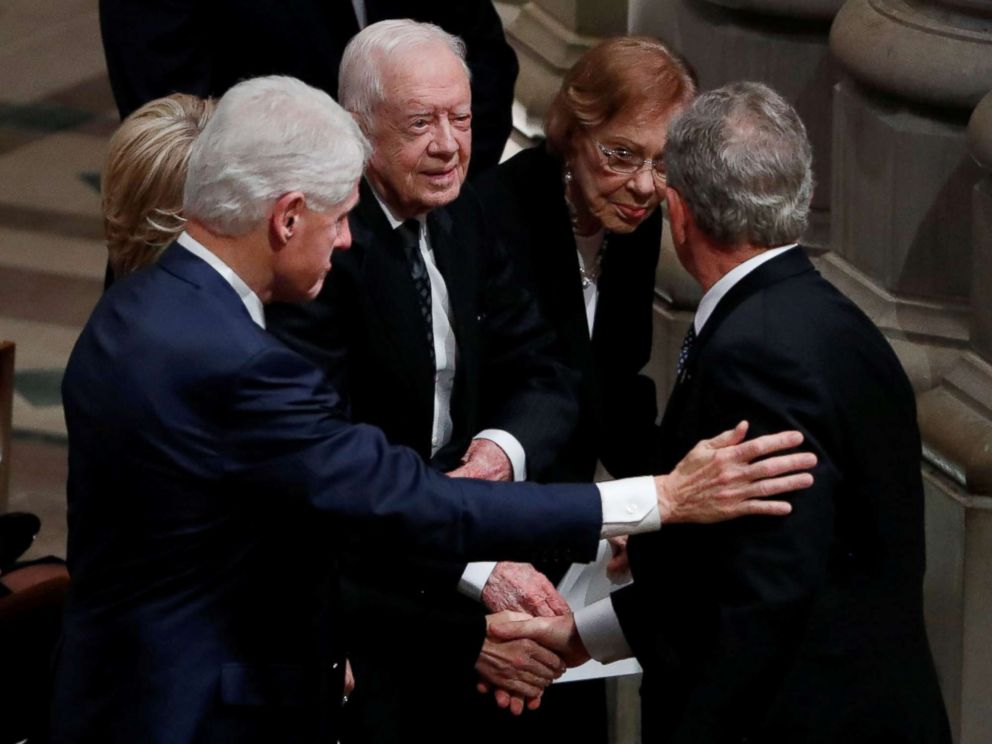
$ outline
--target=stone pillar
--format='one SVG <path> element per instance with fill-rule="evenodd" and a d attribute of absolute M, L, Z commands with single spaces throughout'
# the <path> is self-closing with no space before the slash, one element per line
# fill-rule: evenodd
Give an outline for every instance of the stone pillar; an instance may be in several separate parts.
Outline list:
<path fill-rule="evenodd" d="M 968 205 L 971 209 L 971 309 L 972 351 L 961 355 L 939 386 L 919 396 L 919 414 L 928 460 L 934 463 L 933 474 L 927 479 L 930 559 L 927 580 L 927 616 L 932 642 L 957 740 L 962 744 L 992 741 L 992 704 L 988 698 L 992 685 L 992 650 L 988 641 L 992 634 L 992 465 L 992 306 L 987 295 L 992 287 L 992 93 L 988 94 L 974 112 L 968 130 L 969 152 L 985 170 L 984 178 L 974 186 Z"/>
<path fill-rule="evenodd" d="M 835 18 L 830 44 L 845 74 L 835 89 L 832 253 L 823 259 L 820 270 L 863 306 L 893 342 L 918 392 L 919 420 L 924 441 L 928 568 L 924 591 L 928 630 L 956 742 L 969 744 L 992 741 L 992 657 L 987 639 L 992 635 L 992 369 L 992 312 L 987 294 L 992 287 L 992 177 L 992 98 L 975 108 L 992 86 L 992 5 L 984 0 L 849 0 Z"/>
<path fill-rule="evenodd" d="M 824 247 L 829 236 L 831 145 L 830 93 L 834 78 L 828 44 L 830 23 L 844 0 L 664 0 L 658 4 L 643 1 L 631 31 L 658 34 L 680 50 L 697 72 L 701 89 L 711 89 L 733 81 L 747 79 L 765 82 L 783 94 L 797 109 L 805 122 L 813 145 L 818 186 L 814 197 L 810 228 L 804 240 L 809 245 Z"/>
<path fill-rule="evenodd" d="M 829 238 L 831 165 L 831 89 L 835 77 L 828 44 L 830 23 L 844 0 L 631 0 L 630 31 L 660 37 L 684 55 L 697 73 L 701 89 L 711 89 L 736 80 L 748 79 L 766 82 L 796 106 L 807 127 L 814 150 L 817 182 L 810 227 L 803 242 L 816 248 L 824 248 Z M 681 268 L 666 233 L 656 283 L 658 298 L 655 308 L 655 338 L 650 371 L 657 383 L 662 410 L 671 388 L 671 377 L 683 338 L 700 295 L 698 288 Z"/>
<path fill-rule="evenodd" d="M 562 77 L 583 52 L 606 36 L 625 33 L 627 26 L 627 0 L 534 0 L 525 4 L 507 30 L 508 40 L 517 53 L 520 71 L 516 87 L 516 100 L 524 107 L 525 121 L 514 121 L 528 136 L 539 134 L 544 113 L 560 86 Z"/>

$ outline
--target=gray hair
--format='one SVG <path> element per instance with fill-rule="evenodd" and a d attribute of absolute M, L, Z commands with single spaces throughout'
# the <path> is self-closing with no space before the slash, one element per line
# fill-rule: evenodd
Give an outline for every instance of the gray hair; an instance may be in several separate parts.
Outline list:
<path fill-rule="evenodd" d="M 804 126 L 794 108 L 768 86 L 754 82 L 738 82 L 701 95 L 694 103 L 674 118 L 669 125 L 665 153 L 668 182 L 684 199 L 702 231 L 720 242 L 732 244 L 746 242 L 761 246 L 776 246 L 796 241 L 805 230 L 814 183 L 811 166 L 812 154 Z"/>
<path fill-rule="evenodd" d="M 358 116 L 366 129 L 375 108 L 384 99 L 384 91 L 381 79 L 385 63 L 398 59 L 400 55 L 427 45 L 442 43 L 461 61 L 466 74 L 470 79 L 470 72 L 466 62 L 466 46 L 462 40 L 433 24 L 414 21 L 409 19 L 394 19 L 381 21 L 368 26 L 350 40 L 344 51 L 339 69 L 338 94 L 343 107 Z"/>
<path fill-rule="evenodd" d="M 190 156 L 184 194 L 184 214 L 226 235 L 241 235 L 264 221 L 273 202 L 290 191 L 303 191 L 309 206 L 322 212 L 346 200 L 360 177 L 372 149 L 355 122 L 330 96 L 291 77 L 270 76 L 251 79 L 234 86 L 220 99 L 212 118 L 194 143 Z"/>

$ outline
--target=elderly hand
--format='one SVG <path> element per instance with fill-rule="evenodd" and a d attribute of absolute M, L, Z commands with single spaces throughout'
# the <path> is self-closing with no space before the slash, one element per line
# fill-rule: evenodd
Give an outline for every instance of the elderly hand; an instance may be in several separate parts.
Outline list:
<path fill-rule="evenodd" d="M 683 522 L 712 523 L 749 515 L 786 515 L 792 510 L 789 502 L 764 500 L 770 496 L 809 487 L 814 482 L 811 474 L 794 472 L 813 468 L 818 461 L 812 453 L 798 453 L 758 460 L 771 453 L 800 446 L 804 437 L 798 430 L 763 436 L 744 443 L 748 422 L 742 422 L 734 429 L 699 443 L 686 455 L 668 476 L 655 476 L 660 516 L 663 524 Z"/>
<path fill-rule="evenodd" d="M 487 439 L 474 439 L 461 459 L 462 465 L 447 474 L 451 477 L 472 478 L 493 481 L 513 481 L 513 473 L 511 461 L 502 448 L 492 441 Z"/>
<path fill-rule="evenodd" d="M 352 693 L 355 687 L 355 680 L 352 668 L 349 660 L 346 660 L 344 683 L 344 687 L 343 692 L 346 700 L 348 695 Z"/>
<path fill-rule="evenodd" d="M 566 667 L 563 661 L 555 654 L 534 641 L 524 638 L 511 638 L 505 639 L 492 638 L 490 630 L 494 624 L 507 624 L 529 618 L 525 613 L 507 611 L 487 616 L 487 636 L 475 666 L 480 677 L 479 692 L 487 693 L 491 686 L 496 688 L 495 695 L 499 707 L 508 708 L 515 715 L 520 715 L 525 707 L 532 710 L 539 707 L 542 691 L 563 673 Z"/>
<path fill-rule="evenodd" d="M 530 615 L 547 616 L 561 615 L 570 612 L 569 606 L 548 579 L 530 564 L 525 563 L 499 562 L 494 568 L 482 591 L 482 600 L 488 609 L 494 612 L 513 610 L 526 613 Z"/>

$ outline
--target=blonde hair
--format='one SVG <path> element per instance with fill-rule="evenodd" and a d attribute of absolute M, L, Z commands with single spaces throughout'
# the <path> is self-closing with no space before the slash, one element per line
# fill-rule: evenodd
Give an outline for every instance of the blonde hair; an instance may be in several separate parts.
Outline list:
<path fill-rule="evenodd" d="M 178 93 L 146 103 L 126 118 L 110 140 L 101 186 L 105 234 L 111 268 L 117 279 L 154 261 L 184 228 L 185 220 L 182 214 L 183 191 L 190 151 L 194 141 L 206 124 L 214 109 L 213 101 Z"/>
<path fill-rule="evenodd" d="M 565 157 L 571 154 L 574 137 L 582 131 L 598 126 L 630 107 L 643 107 L 662 113 L 689 104 L 697 92 L 692 72 L 682 58 L 656 39 L 640 36 L 618 36 L 603 41 L 584 53 L 566 74 L 559 91 L 546 113 L 545 130 L 548 144 L 552 150 Z"/>

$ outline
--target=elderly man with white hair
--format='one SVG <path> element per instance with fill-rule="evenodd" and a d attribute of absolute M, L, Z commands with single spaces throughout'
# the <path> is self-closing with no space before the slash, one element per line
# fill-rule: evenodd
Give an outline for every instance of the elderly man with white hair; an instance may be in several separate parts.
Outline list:
<path fill-rule="evenodd" d="M 481 205 L 465 179 L 472 152 L 472 100 L 463 42 L 433 25 L 406 20 L 373 23 L 351 40 L 342 58 L 338 90 L 342 105 L 351 112 L 374 147 L 351 221 L 354 246 L 338 260 L 318 300 L 302 307 L 271 307 L 267 316 L 274 332 L 320 365 L 349 402 L 353 419 L 381 427 L 391 442 L 410 446 L 435 468 L 459 476 L 497 480 L 539 479 L 570 435 L 577 417 L 576 376 L 553 356 L 553 336 L 531 294 L 523 289 L 503 248 L 495 243 Z M 495 684 L 501 661 L 485 638 L 485 613 L 509 609 L 556 615 L 569 610 L 550 580 L 528 564 L 424 564 L 383 546 L 375 562 L 366 557 L 346 567 L 346 596 L 357 630 L 352 662 L 361 681 L 348 707 L 358 729 L 354 740 L 397 741 L 406 740 L 411 722 L 420 721 L 440 741 L 463 741 L 462 717 L 477 722 L 477 738 L 495 730 L 482 722 L 510 717 L 475 692 L 476 673 Z M 384 638 L 396 617 L 404 618 L 421 642 L 413 647 L 401 638 Z M 459 702 L 439 721 L 429 704 L 438 697 Z M 438 681 L 412 688 L 406 669 Z"/>
<path fill-rule="evenodd" d="M 534 556 L 543 542 L 578 555 L 591 555 L 600 536 L 657 528 L 658 523 L 759 511 L 785 512 L 783 503 L 741 500 L 807 483 L 805 474 L 730 489 L 720 483 L 749 481 L 808 465 L 794 455 L 745 467 L 742 462 L 796 442 L 795 435 L 739 444 L 740 430 L 706 444 L 670 477 L 635 479 L 612 487 L 508 485 L 450 479 L 430 470 L 408 449 L 390 446 L 379 431 L 347 422 L 338 396 L 313 364 L 265 332 L 262 305 L 274 300 L 302 301 L 319 293 L 335 251 L 349 247 L 348 215 L 369 147 L 352 119 L 325 94 L 290 78 L 260 78 L 240 84 L 225 94 L 190 154 L 184 204 L 187 229 L 155 265 L 117 282 L 101 299 L 72 352 L 62 388 L 69 440 L 68 561 L 72 579 L 56 670 L 50 740 L 58 744 L 99 742 L 193 744 L 334 741 L 343 678 L 343 634 L 338 626 L 335 560 L 345 532 L 361 532 L 367 544 L 415 545 L 430 553 L 467 559 Z M 534 646 L 520 674 L 540 688 L 561 671 L 560 660 Z"/>

